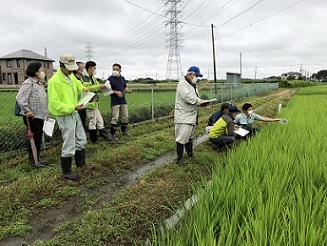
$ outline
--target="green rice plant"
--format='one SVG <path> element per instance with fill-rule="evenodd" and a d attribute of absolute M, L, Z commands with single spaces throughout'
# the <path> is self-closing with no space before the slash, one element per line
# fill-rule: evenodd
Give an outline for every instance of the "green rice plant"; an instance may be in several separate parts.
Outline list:
<path fill-rule="evenodd" d="M 156 240 L 155 245 L 327 245 L 327 224 L 325 220 L 327 213 L 327 205 L 326 201 L 327 189 L 326 179 L 327 175 L 327 156 L 324 154 L 327 146 L 327 119 L 320 114 L 325 111 L 327 87 L 321 87 L 301 89 L 279 116 L 288 119 L 288 125 L 276 124 L 269 124 L 262 128 L 260 133 L 255 137 L 242 142 L 238 148 L 229 151 L 224 168 L 218 161 L 212 176 L 212 183 L 198 190 L 199 202 L 181 222 L 177 230 L 167 230 Z"/>

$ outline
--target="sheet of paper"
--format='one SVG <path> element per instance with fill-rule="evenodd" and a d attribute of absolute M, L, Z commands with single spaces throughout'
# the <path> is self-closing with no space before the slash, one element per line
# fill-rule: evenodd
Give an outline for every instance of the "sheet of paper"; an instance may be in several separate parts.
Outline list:
<path fill-rule="evenodd" d="M 50 137 L 52 137 L 53 133 L 54 125 L 55 127 L 55 121 L 56 123 L 55 119 L 49 118 L 49 119 L 44 121 L 44 123 L 43 130 L 46 135 Z"/>
<path fill-rule="evenodd" d="M 237 133 L 236 134 L 243 137 L 245 136 L 250 132 L 248 130 L 241 128 L 239 128 L 233 132 Z"/>
<path fill-rule="evenodd" d="M 204 104 L 217 101 L 217 99 L 216 98 L 212 98 L 214 99 L 205 100 L 200 104 Z"/>
<path fill-rule="evenodd" d="M 90 100 L 94 97 L 95 93 L 91 92 L 87 92 L 89 93 L 83 93 L 81 97 L 81 98 L 77 104 L 78 105 L 83 104 L 82 108 L 85 108 L 88 104 Z"/>
<path fill-rule="evenodd" d="M 105 84 L 106 86 L 105 88 L 101 89 L 102 92 L 104 96 L 107 96 L 113 93 L 112 89 L 111 88 L 110 82 L 108 79 Z"/>

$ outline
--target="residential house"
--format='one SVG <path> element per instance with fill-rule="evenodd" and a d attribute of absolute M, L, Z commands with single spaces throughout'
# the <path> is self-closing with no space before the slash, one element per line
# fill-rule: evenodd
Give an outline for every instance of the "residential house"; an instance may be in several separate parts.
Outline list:
<path fill-rule="evenodd" d="M 45 81 L 53 75 L 53 64 L 54 60 L 50 59 L 47 57 L 39 54 L 30 50 L 23 49 L 18 51 L 8 54 L 4 56 L 0 57 L 0 86 L 13 85 L 20 85 L 25 79 L 26 70 L 28 66 L 31 62 L 40 62 L 43 66 L 46 77 L 45 76 Z"/>
<path fill-rule="evenodd" d="M 289 73 L 285 73 L 281 74 L 281 78 L 282 80 L 286 80 L 290 78 L 293 78 L 297 80 L 298 79 L 301 77 L 301 73 L 297 72 L 287 72 Z"/>

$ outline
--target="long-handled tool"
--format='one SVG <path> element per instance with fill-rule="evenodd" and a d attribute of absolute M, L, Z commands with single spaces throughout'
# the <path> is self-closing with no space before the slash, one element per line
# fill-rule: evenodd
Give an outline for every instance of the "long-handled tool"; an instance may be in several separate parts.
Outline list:
<path fill-rule="evenodd" d="M 39 166 L 37 152 L 36 146 L 34 140 L 34 133 L 31 131 L 29 119 L 26 115 L 27 125 L 28 127 L 27 136 L 29 139 L 31 148 L 34 161 L 35 165 L 35 167 L 38 167 Z"/>

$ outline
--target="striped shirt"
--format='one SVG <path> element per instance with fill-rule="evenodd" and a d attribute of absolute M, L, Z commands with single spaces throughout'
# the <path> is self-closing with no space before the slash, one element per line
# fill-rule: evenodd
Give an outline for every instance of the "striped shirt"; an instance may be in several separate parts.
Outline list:
<path fill-rule="evenodd" d="M 47 96 L 43 85 L 38 81 L 31 77 L 30 77 L 24 81 L 20 88 L 16 97 L 17 102 L 21 109 L 21 114 L 24 115 L 28 112 L 33 112 L 35 118 L 41 119 L 45 119 L 48 113 Z"/>

